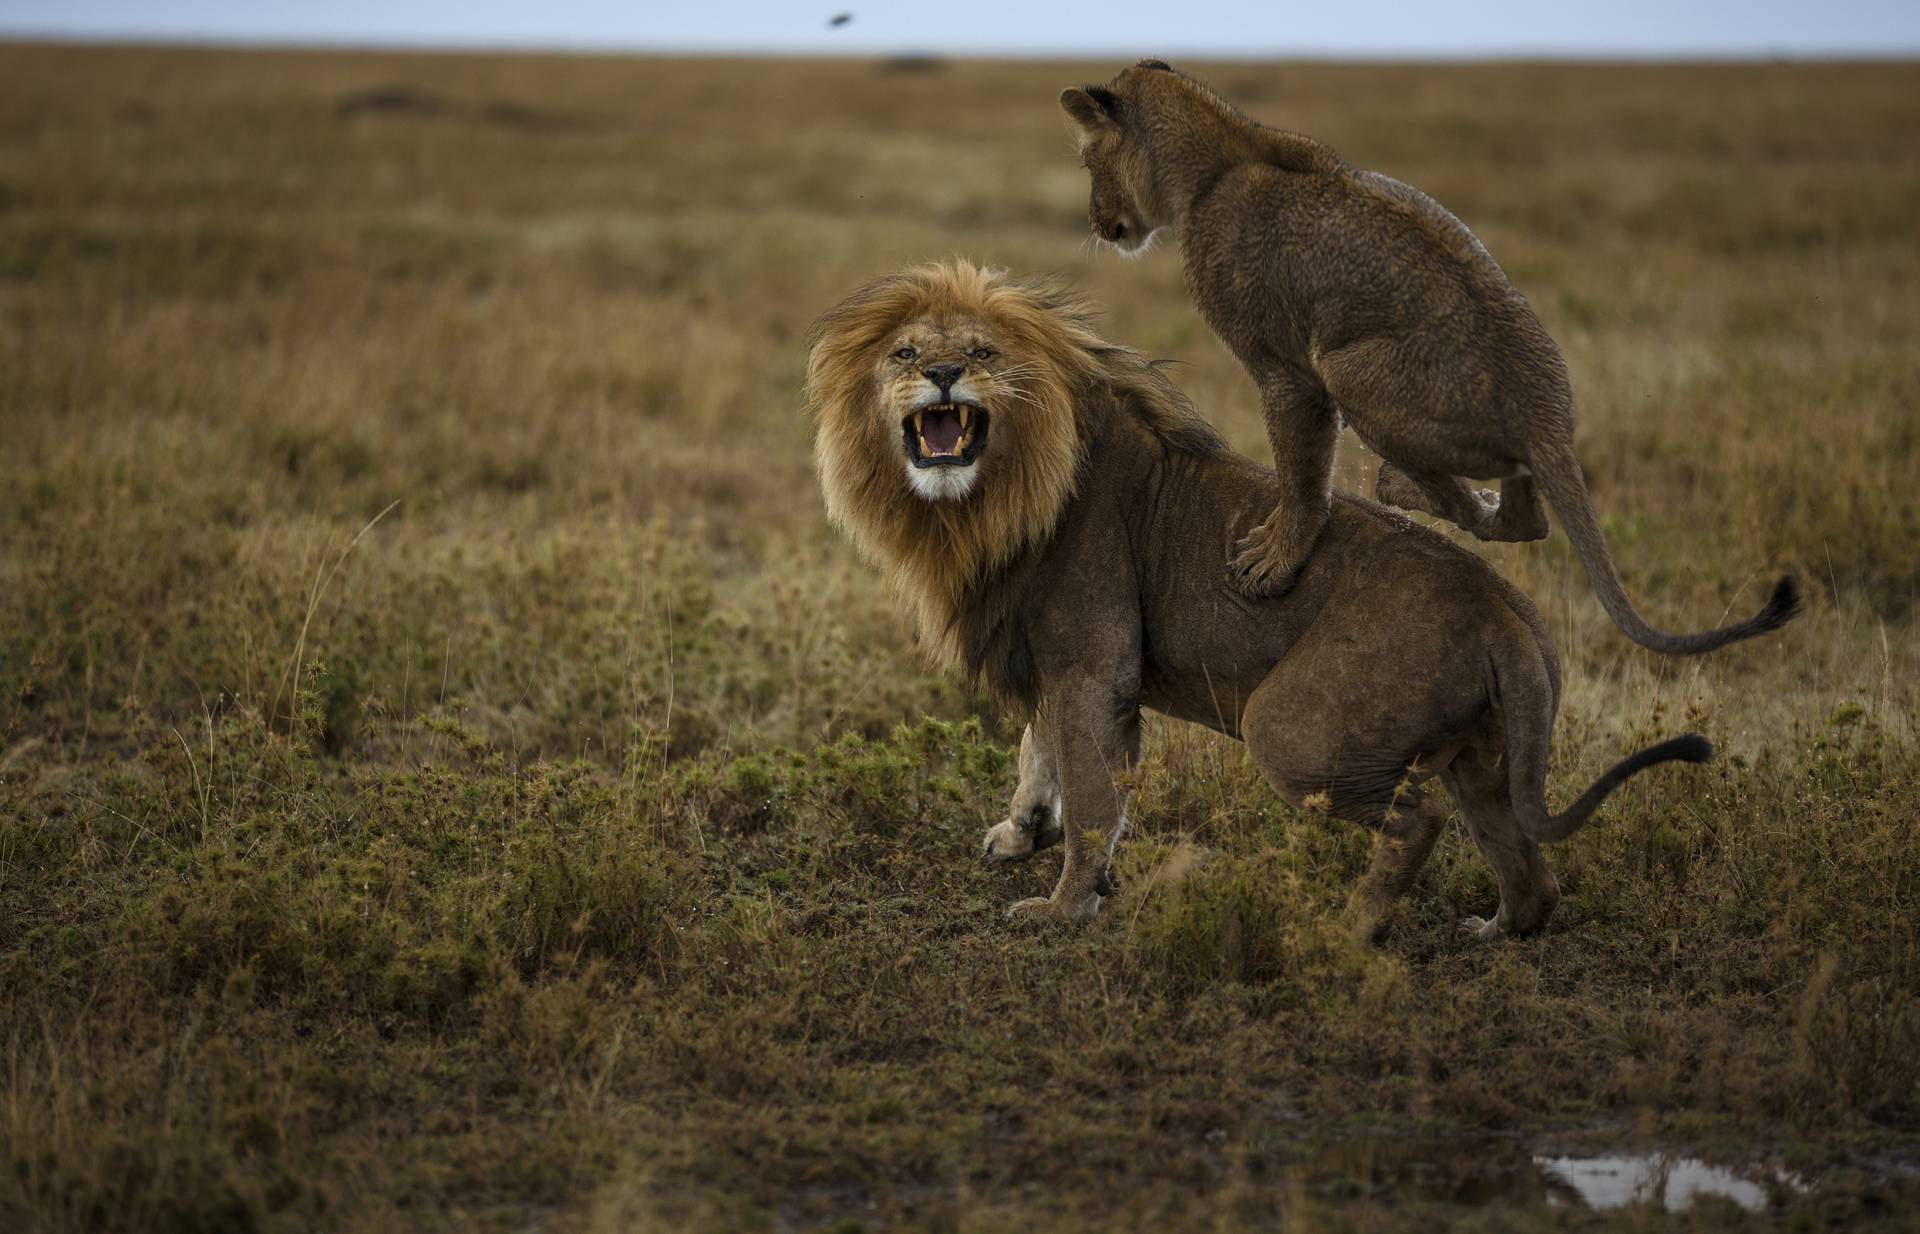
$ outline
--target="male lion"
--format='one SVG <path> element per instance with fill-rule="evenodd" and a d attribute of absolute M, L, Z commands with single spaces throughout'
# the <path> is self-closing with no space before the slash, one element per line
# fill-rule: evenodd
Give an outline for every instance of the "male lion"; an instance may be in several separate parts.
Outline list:
<path fill-rule="evenodd" d="M 1574 449 L 1574 406 L 1563 356 L 1524 298 L 1473 234 L 1449 211 L 1411 186 L 1353 166 L 1314 139 L 1256 124 L 1194 80 L 1158 61 L 1144 61 L 1104 85 L 1065 90 L 1059 101 L 1079 131 L 1082 157 L 1091 177 L 1089 223 L 1095 235 L 1136 253 L 1164 226 L 1177 233 L 1189 292 L 1211 327 L 1249 370 L 1260 392 L 1280 480 L 1278 504 L 1239 546 L 1233 565 L 1238 586 L 1249 595 L 1277 594 L 1289 587 L 1325 524 L 1340 417 L 1383 459 L 1375 495 L 1382 501 L 1449 519 L 1483 540 L 1525 541 L 1549 534 L 1542 494 L 1570 536 L 1605 612 L 1634 642 L 1664 654 L 1698 654 L 1778 628 L 1798 612 L 1797 585 L 1785 576 L 1756 616 L 1718 629 L 1676 636 L 1648 625 L 1627 597 L 1594 513 Z M 1461 478 L 1502 479 L 1497 502 Z"/>
<path fill-rule="evenodd" d="M 1064 293 L 957 262 L 921 266 L 872 282 L 826 313 L 815 328 L 806 378 L 827 511 L 915 608 L 920 634 L 938 662 L 978 676 L 1028 715 L 1012 816 L 986 833 L 986 859 L 1012 862 L 1064 837 L 1065 865 L 1051 897 L 1015 903 L 1011 912 L 1084 921 L 1110 889 L 1107 866 L 1125 825 L 1125 795 L 1115 778 L 1138 757 L 1142 705 L 1246 740 L 1267 780 L 1289 801 L 1322 800 L 1333 815 L 1381 829 L 1385 837 L 1353 903 L 1355 918 L 1369 931 L 1424 862 L 1443 824 L 1442 807 L 1422 784 L 1440 778 L 1501 885 L 1496 917 L 1464 923 L 1485 939 L 1540 929 L 1558 897 L 1537 845 L 1569 837 L 1626 777 L 1664 760 L 1705 761 L 1711 749 L 1698 735 L 1663 742 L 1617 763 L 1562 814 L 1549 811 L 1543 793 L 1561 677 L 1543 620 L 1526 598 L 1473 554 L 1375 503 L 1342 495 L 1296 585 L 1280 598 L 1247 599 L 1223 570 L 1233 545 L 1275 504 L 1274 472 L 1231 452 L 1151 363 L 1093 334 L 1083 310 Z"/>

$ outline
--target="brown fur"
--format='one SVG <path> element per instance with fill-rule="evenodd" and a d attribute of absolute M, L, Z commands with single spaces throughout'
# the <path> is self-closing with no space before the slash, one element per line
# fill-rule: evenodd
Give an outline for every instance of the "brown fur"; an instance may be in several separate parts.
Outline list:
<path fill-rule="evenodd" d="M 1314 139 L 1257 125 L 1199 83 L 1151 60 L 1098 87 L 1066 90 L 1060 101 L 1078 129 L 1092 183 L 1089 216 L 1094 234 L 1136 252 L 1163 226 L 1180 239 L 1188 287 L 1203 316 L 1249 370 L 1259 388 L 1283 493 L 1275 509 L 1238 549 L 1234 577 L 1248 595 L 1278 594 L 1290 586 L 1325 525 L 1340 416 L 1383 458 L 1376 497 L 1446 518 L 1487 540 L 1531 540 L 1548 535 L 1543 496 L 1572 538 L 1603 608 L 1633 641 L 1666 654 L 1695 654 L 1777 628 L 1799 610 L 1795 583 L 1784 577 L 1756 617 L 1717 629 L 1678 636 L 1648 626 L 1628 599 L 1595 516 L 1574 449 L 1574 405 L 1562 353 L 1487 251 L 1458 219 L 1417 189 L 1351 165 Z M 1500 495 L 1473 489 L 1462 478 L 1502 480 Z"/>
<path fill-rule="evenodd" d="M 1285 596 L 1249 599 L 1227 581 L 1231 546 L 1276 502 L 1276 474 L 1226 450 L 1164 376 L 1134 353 L 1102 343 L 1066 296 L 963 265 L 924 266 L 867 287 L 821 319 L 808 369 L 821 473 L 830 511 L 912 604 L 939 657 L 991 682 L 1029 714 L 1012 813 L 986 835 L 989 861 L 1015 860 L 1063 839 L 1067 857 L 1052 897 L 1015 904 L 1015 911 L 1076 920 L 1090 916 L 1110 889 L 1109 857 L 1125 826 L 1124 771 L 1138 756 L 1142 706 L 1246 740 L 1265 777 L 1290 801 L 1323 800 L 1330 814 L 1381 829 L 1384 838 L 1352 909 L 1369 932 L 1429 853 L 1444 816 L 1425 783 L 1439 777 L 1500 880 L 1501 906 L 1493 921 L 1468 923 L 1484 937 L 1539 928 L 1558 897 L 1538 844 L 1570 836 L 1624 777 L 1662 760 L 1706 758 L 1706 742 L 1683 737 L 1625 759 L 1559 816 L 1548 811 L 1543 794 L 1560 673 L 1543 621 L 1526 599 L 1473 554 L 1369 501 L 1336 499 L 1325 534 Z M 931 501 L 914 491 L 899 425 L 925 387 L 889 360 L 897 339 L 939 342 L 932 361 L 969 350 L 982 336 L 997 342 L 996 374 L 981 375 L 993 418 L 975 487 L 961 500 Z M 1024 402 L 1016 383 L 1051 395 Z"/>

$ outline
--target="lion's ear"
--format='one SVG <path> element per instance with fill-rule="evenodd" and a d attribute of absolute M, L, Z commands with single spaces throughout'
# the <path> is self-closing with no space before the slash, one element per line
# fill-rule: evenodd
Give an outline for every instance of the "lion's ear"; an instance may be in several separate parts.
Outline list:
<path fill-rule="evenodd" d="M 1059 101 L 1063 110 L 1083 133 L 1090 135 L 1115 126 L 1116 122 L 1117 101 L 1110 91 L 1095 87 L 1087 88 L 1069 88 L 1063 91 Z"/>

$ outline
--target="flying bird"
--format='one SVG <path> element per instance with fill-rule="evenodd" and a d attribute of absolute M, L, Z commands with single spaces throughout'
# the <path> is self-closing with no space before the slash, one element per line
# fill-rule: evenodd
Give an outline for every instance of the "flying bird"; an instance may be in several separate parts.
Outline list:
<path fill-rule="evenodd" d="M 850 12 L 842 12 L 835 15 L 829 19 L 828 24 L 830 28 L 836 28 L 844 26 L 850 23 L 853 19 L 853 14 Z"/>

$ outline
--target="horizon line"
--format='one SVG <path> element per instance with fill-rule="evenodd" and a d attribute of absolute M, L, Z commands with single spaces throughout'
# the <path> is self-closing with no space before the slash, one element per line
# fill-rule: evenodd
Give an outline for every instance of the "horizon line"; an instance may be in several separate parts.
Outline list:
<path fill-rule="evenodd" d="M 65 32 L 0 27 L 0 45 L 180 50 L 457 55 L 504 55 L 712 59 L 1007 61 L 1137 60 L 1140 49 L 972 48 L 949 53 L 907 46 L 891 49 L 867 47 L 838 50 L 770 44 L 647 43 L 610 40 L 596 42 L 489 40 L 268 36 L 211 33 Z M 1218 63 L 1316 62 L 1337 63 L 1463 63 L 1669 64 L 1892 63 L 1920 60 L 1920 42 L 1901 48 L 1619 48 L 1578 49 L 1490 45 L 1478 48 L 1368 49 L 1322 46 L 1260 49 L 1156 48 L 1164 56 Z"/>

